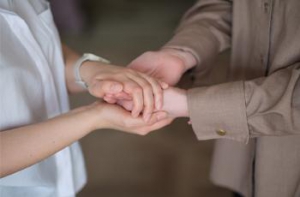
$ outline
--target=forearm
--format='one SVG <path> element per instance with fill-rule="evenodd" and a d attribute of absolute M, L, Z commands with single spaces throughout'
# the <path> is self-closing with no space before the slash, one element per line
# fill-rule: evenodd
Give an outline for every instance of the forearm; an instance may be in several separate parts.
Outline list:
<path fill-rule="evenodd" d="M 238 81 L 206 87 L 195 88 L 188 91 L 188 96 L 189 112 L 192 122 L 193 128 L 199 140 L 214 139 L 220 138 L 225 139 L 230 139 L 242 142 L 247 143 L 250 137 L 277 136 L 300 135 L 300 122 L 298 121 L 300 116 L 300 104 L 299 100 L 300 90 L 300 63 L 277 71 L 268 76 L 246 81 Z"/>
<path fill-rule="evenodd" d="M 76 85 L 76 81 L 74 73 L 74 69 L 73 67 L 76 61 L 80 58 L 80 54 L 71 49 L 67 46 L 63 44 L 62 45 L 63 54 L 65 65 L 65 70 L 66 82 L 67 88 L 69 93 L 75 93 L 84 91 L 84 89 L 77 84 Z"/>
<path fill-rule="evenodd" d="M 188 10 L 182 19 L 180 24 L 176 31 L 174 36 L 163 48 L 168 48 L 179 49 L 190 53 L 197 58 L 198 64 L 209 61 L 213 58 L 220 52 L 226 50 L 230 45 L 231 30 L 232 16 L 232 2 L 227 0 L 201 0 L 196 3 L 190 10 Z"/>
<path fill-rule="evenodd" d="M 300 69 L 300 63 L 296 63 L 296 64 L 272 73 L 271 75 L 259 79 L 247 81 L 244 83 L 245 91 L 245 95 L 246 111 L 250 134 L 250 137 L 271 136 L 300 135 Z"/>
<path fill-rule="evenodd" d="M 83 137 L 92 131 L 95 119 L 91 118 L 91 111 L 87 108 L 82 108 L 79 110 L 74 111 L 40 123 L 13 129 L 0 132 L 0 137 L 1 141 L 0 148 L 0 177 L 2 177 L 25 168 L 38 162 L 48 157 Z"/>
<path fill-rule="evenodd" d="M 74 65 L 76 62 L 81 56 L 82 55 L 78 53 L 67 46 L 63 44 L 62 46 L 65 64 L 65 71 L 67 88 L 69 93 L 76 93 L 86 91 L 86 90 L 76 83 L 75 75 L 74 70 Z M 89 81 L 95 73 L 97 73 L 101 67 L 101 69 L 108 66 L 107 65 L 101 62 L 85 61 L 80 68 L 80 75 L 83 81 L 87 83 L 91 83 Z"/>

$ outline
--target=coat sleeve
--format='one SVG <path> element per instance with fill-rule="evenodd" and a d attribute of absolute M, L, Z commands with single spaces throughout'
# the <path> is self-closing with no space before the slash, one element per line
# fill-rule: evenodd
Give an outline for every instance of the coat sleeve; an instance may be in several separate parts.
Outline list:
<path fill-rule="evenodd" d="M 188 91 L 188 106 L 193 128 L 199 140 L 222 138 L 236 140 L 242 142 L 247 143 L 250 137 L 273 136 L 300 135 L 300 62 L 299 62 L 277 71 L 266 77 L 258 78 L 253 80 L 232 82 L 208 87 L 195 88 Z"/>
<path fill-rule="evenodd" d="M 226 49 L 230 46 L 232 7 L 232 2 L 229 0 L 200 0 L 189 10 L 186 13 L 182 19 L 180 24 L 176 31 L 174 36 L 163 48 L 175 48 L 182 50 L 187 51 L 191 53 L 195 56 L 197 60 L 199 65 L 205 66 L 205 64 L 201 64 L 208 61 L 215 57 L 218 53 Z"/>

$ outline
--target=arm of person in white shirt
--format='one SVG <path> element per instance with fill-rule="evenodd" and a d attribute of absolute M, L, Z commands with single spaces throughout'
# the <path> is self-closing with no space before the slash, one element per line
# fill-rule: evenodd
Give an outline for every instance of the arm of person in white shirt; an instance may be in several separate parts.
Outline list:
<path fill-rule="evenodd" d="M 134 105 L 132 112 L 133 117 L 137 117 L 142 112 L 145 120 L 149 120 L 152 112 L 156 109 L 161 109 L 162 105 L 162 89 L 167 87 L 167 84 L 153 78 L 147 75 L 131 69 L 100 62 L 85 61 L 80 68 L 80 73 L 81 77 L 86 84 L 88 84 L 88 90 L 91 95 L 100 98 L 106 97 L 106 101 L 110 103 L 115 103 L 119 99 L 133 100 Z M 75 82 L 73 67 L 74 63 L 79 59 L 80 55 L 63 44 L 63 50 L 66 67 L 66 79 L 68 91 L 73 94 L 85 90 Z"/>
<path fill-rule="evenodd" d="M 129 112 L 119 106 L 110 104 L 97 102 L 91 105 L 75 109 L 63 115 L 58 116 L 52 119 L 39 123 L 25 126 L 0 132 L 0 178 L 16 172 L 36 163 L 52 155 L 97 129 L 110 128 L 110 129 L 121 130 L 131 133 L 142 135 L 144 135 L 151 131 L 158 129 L 168 124 L 172 121 L 165 112 L 156 112 L 152 114 L 149 121 L 145 122 L 141 116 L 137 118 L 133 118 Z"/>

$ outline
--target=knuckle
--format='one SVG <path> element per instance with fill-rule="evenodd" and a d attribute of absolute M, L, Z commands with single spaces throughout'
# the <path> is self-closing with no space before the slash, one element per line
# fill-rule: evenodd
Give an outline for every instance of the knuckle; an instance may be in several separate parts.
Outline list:
<path fill-rule="evenodd" d="M 162 95 L 163 94 L 163 90 L 161 88 L 157 88 L 155 91 L 156 94 L 158 94 Z"/>
<path fill-rule="evenodd" d="M 146 91 L 152 91 L 152 86 L 149 84 L 145 84 L 144 86 L 143 84 L 143 89 Z"/>
<path fill-rule="evenodd" d="M 133 70 L 130 68 L 126 67 L 126 69 L 125 67 L 122 74 L 125 74 L 123 73 L 127 74 L 131 74 L 135 73 L 134 70 Z"/>

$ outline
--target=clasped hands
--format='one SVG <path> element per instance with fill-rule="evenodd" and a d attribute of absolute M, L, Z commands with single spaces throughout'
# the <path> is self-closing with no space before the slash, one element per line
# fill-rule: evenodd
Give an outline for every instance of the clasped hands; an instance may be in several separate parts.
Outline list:
<path fill-rule="evenodd" d="M 174 85 L 185 71 L 185 69 L 173 65 L 177 58 L 179 63 L 184 63 L 178 58 L 174 56 L 169 56 L 174 59 L 167 66 L 160 66 L 156 68 L 148 65 L 151 60 L 148 52 L 133 61 L 127 68 L 95 62 L 91 63 L 87 66 L 82 66 L 81 70 L 82 78 L 88 85 L 88 90 L 91 95 L 102 99 L 106 102 L 98 102 L 91 106 L 96 109 L 99 108 L 104 114 L 101 121 L 105 121 L 108 128 L 120 130 L 142 135 L 146 134 L 151 131 L 158 129 L 171 123 L 174 118 L 181 117 L 187 117 L 187 100 L 186 91 L 178 88 L 171 87 L 163 80 L 167 77 L 160 77 L 159 75 L 167 71 L 166 76 L 171 78 L 166 80 L 169 84 Z M 152 61 L 159 61 L 162 59 L 156 56 L 161 54 L 155 54 L 157 59 Z"/>

